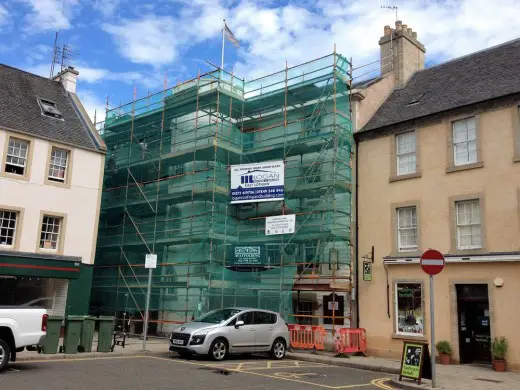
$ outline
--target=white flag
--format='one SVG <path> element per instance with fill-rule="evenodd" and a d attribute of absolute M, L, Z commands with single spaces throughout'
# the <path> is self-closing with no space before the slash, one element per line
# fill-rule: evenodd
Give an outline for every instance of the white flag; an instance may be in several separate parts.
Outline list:
<path fill-rule="evenodd" d="M 235 37 L 234 35 L 228 27 L 226 23 L 224 23 L 224 33 L 225 37 L 236 47 L 239 48 L 240 46 L 238 41 Z"/>

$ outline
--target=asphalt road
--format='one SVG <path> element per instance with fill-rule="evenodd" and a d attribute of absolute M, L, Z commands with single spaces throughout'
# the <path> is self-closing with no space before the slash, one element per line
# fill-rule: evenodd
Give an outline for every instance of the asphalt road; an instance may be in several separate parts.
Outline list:
<path fill-rule="evenodd" d="M 184 360 L 179 358 L 142 356 L 144 357 L 123 357 L 88 359 L 71 359 L 56 361 L 45 361 L 23 362 L 11 364 L 9 369 L 0 374 L 0 389 L 28 389 L 46 390 L 69 389 L 122 389 L 126 390 L 141 389 L 165 389 L 186 390 L 190 389 L 219 390 L 267 389 L 294 390 L 339 389 L 354 389 L 372 390 L 380 388 L 391 389 L 384 381 L 385 374 L 307 362 L 290 360 L 276 361 L 260 358 L 228 360 L 219 364 L 203 360 Z"/>

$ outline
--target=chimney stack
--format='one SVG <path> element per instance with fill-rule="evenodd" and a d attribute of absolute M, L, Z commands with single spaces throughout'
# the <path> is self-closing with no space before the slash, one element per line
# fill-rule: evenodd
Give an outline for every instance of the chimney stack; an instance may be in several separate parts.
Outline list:
<path fill-rule="evenodd" d="M 395 78 L 396 87 L 400 88 L 404 87 L 409 79 L 415 72 L 424 68 L 424 62 L 425 46 L 418 41 L 416 33 L 412 28 L 398 20 L 395 23 L 395 30 L 388 25 L 384 27 L 384 34 L 379 41 L 380 48 L 381 70 L 382 75 L 393 73 Z"/>
<path fill-rule="evenodd" d="M 61 82 L 65 90 L 72 93 L 76 93 L 77 78 L 80 73 L 71 66 L 69 66 L 59 73 L 53 78 L 53 81 Z"/>

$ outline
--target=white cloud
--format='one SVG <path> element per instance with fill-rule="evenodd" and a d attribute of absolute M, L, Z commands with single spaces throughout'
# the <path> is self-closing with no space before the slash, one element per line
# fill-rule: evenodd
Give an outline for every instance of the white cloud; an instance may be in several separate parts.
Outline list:
<path fill-rule="evenodd" d="M 56 29 L 63 30 L 71 28 L 71 23 L 70 19 L 73 14 L 78 12 L 79 0 L 18 0 L 23 3 L 24 3 L 31 8 L 31 12 L 28 13 L 25 18 L 26 24 L 25 29 L 27 33 L 43 32 Z M 62 3 L 64 7 L 60 7 Z"/>
<path fill-rule="evenodd" d="M 176 59 L 176 46 L 178 42 L 175 36 L 174 26 L 175 22 L 172 17 L 166 16 L 147 15 L 141 19 L 131 20 L 129 19 L 123 20 L 117 24 L 104 24 L 102 27 L 106 32 L 112 35 L 118 47 L 119 53 L 124 57 L 135 63 L 151 65 L 155 67 L 170 63 Z"/>
<path fill-rule="evenodd" d="M 95 10 L 99 12 L 106 18 L 113 16 L 116 11 L 117 11 L 119 6 L 120 6 L 120 0 L 95 0 L 93 7 Z"/>
<path fill-rule="evenodd" d="M 2 5 L 0 5 L 0 26 L 7 23 L 8 21 L 9 13 L 6 7 Z"/>

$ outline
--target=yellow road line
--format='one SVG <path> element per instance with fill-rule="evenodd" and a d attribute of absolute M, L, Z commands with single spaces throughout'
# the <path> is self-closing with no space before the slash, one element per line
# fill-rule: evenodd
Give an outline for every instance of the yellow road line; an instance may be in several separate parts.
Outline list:
<path fill-rule="evenodd" d="M 388 379 L 386 378 L 378 378 L 380 379 L 375 379 L 370 383 L 377 387 L 387 390 L 395 390 L 394 388 L 390 386 L 385 383 Z"/>
<path fill-rule="evenodd" d="M 239 363 L 237 367 L 236 366 L 236 370 L 240 371 L 241 370 L 243 365 L 245 364 L 243 363 Z"/>
<path fill-rule="evenodd" d="M 271 368 L 265 367 L 257 367 L 249 368 L 247 367 L 236 371 L 246 372 L 250 371 L 267 370 L 275 370 L 277 369 L 282 370 L 286 369 L 305 368 L 321 368 L 324 366 L 320 365 L 310 365 L 302 367 L 288 366 Z"/>
<path fill-rule="evenodd" d="M 273 362 L 269 361 L 267 363 L 267 368 L 272 368 L 272 363 Z"/>

